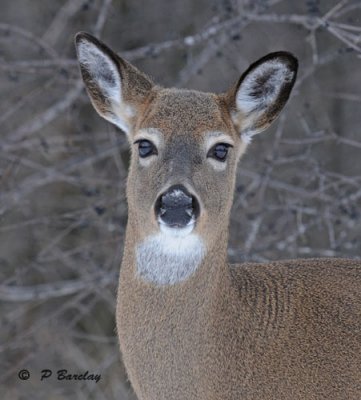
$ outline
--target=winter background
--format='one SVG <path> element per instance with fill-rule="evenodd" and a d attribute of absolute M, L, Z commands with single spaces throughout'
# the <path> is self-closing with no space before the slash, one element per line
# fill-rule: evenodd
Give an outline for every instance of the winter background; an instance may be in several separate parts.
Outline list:
<path fill-rule="evenodd" d="M 5 400 L 134 399 L 118 350 L 114 319 L 117 282 L 127 218 L 125 187 L 129 157 L 127 141 L 121 131 L 100 118 L 92 108 L 79 75 L 73 43 L 74 34 L 81 29 L 91 32 L 162 85 L 220 92 L 226 90 L 252 62 L 272 51 L 285 50 L 293 52 L 299 59 L 299 74 L 292 97 L 282 115 L 268 131 L 257 136 L 240 164 L 230 227 L 229 257 L 231 261 L 255 260 L 260 262 L 295 257 L 361 257 L 361 2 L 357 0 L 185 0 L 181 1 L 157 0 L 2 0 L 0 17 L 0 379 L 1 398 Z M 101 373 L 101 381 L 63 382 L 53 378 L 40 382 L 41 369 L 66 369 L 71 373 Z M 19 380 L 18 371 L 29 369 L 30 379 Z"/>

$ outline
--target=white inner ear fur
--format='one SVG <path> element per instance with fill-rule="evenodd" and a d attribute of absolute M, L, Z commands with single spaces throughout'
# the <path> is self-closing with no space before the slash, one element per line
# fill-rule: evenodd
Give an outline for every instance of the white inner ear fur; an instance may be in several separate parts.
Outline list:
<path fill-rule="evenodd" d="M 267 61 L 257 67 L 246 75 L 241 83 L 236 95 L 236 99 L 237 113 L 240 112 L 243 120 L 242 127 L 242 139 L 246 144 L 250 143 L 252 136 L 263 129 L 252 130 L 252 126 L 255 125 L 254 121 L 261 117 L 267 110 L 278 98 L 285 82 L 289 82 L 293 79 L 294 73 L 286 64 L 277 59 Z M 260 82 L 265 75 L 267 79 L 262 86 Z M 257 95 L 253 94 L 256 90 Z"/>
<path fill-rule="evenodd" d="M 146 281 L 158 285 L 172 285 L 183 281 L 190 277 L 197 269 L 200 265 L 203 259 L 205 252 L 205 247 L 203 242 L 197 234 L 188 234 L 184 236 L 170 235 L 162 232 L 146 238 L 136 249 L 136 265 L 139 276 Z"/>
<path fill-rule="evenodd" d="M 265 62 L 250 72 L 243 80 L 238 90 L 236 97 L 236 105 L 239 110 L 245 113 L 249 113 L 256 109 L 263 108 L 271 105 L 278 97 L 281 89 L 285 82 L 288 82 L 292 80 L 294 73 L 284 63 L 275 60 Z M 252 95 L 252 91 L 259 86 L 259 79 L 268 74 L 270 75 L 265 84 L 265 90 L 260 91 L 260 96 L 256 96 Z"/>
<path fill-rule="evenodd" d="M 79 61 L 87 70 L 93 79 L 107 98 L 119 104 L 121 101 L 121 82 L 119 72 L 111 59 L 96 46 L 90 42 L 83 40 L 79 42 L 78 49 L 78 55 Z"/>
<path fill-rule="evenodd" d="M 88 72 L 93 80 L 99 88 L 104 96 L 109 102 L 111 108 L 107 114 L 102 114 L 103 117 L 127 133 L 130 131 L 130 127 L 127 121 L 134 113 L 130 106 L 125 105 L 122 99 L 121 77 L 116 66 L 111 58 L 92 43 L 85 40 L 81 40 L 78 45 L 78 58 L 80 63 Z"/>

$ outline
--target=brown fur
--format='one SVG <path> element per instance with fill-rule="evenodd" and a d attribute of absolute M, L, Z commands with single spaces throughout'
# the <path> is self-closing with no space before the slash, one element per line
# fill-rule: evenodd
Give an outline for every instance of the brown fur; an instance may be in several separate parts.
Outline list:
<path fill-rule="evenodd" d="M 124 254 L 120 275 L 117 308 L 117 328 L 123 359 L 133 387 L 140 400 L 220 400 L 361 399 L 361 265 L 359 261 L 336 259 L 294 260 L 261 264 L 227 265 L 228 227 L 237 163 L 247 144 L 240 135 L 243 118 L 248 118 L 247 129 L 263 130 L 276 118 L 287 100 L 296 75 L 297 64 L 291 56 L 281 53 L 268 56 L 252 66 L 242 77 L 240 82 L 226 94 L 218 95 L 187 90 L 164 89 L 157 86 L 91 36 L 80 34 L 77 38 L 78 47 L 83 41 L 100 47 L 106 56 L 114 60 L 119 68 L 124 96 L 116 114 L 124 118 L 121 108 L 130 105 L 135 109 L 128 137 L 132 147 L 132 157 L 127 188 L 129 213 Z M 202 209 L 195 231 L 206 243 L 206 254 L 200 266 L 187 280 L 171 285 L 158 286 L 141 279 L 137 273 L 135 255 L 137 245 L 146 237 L 159 231 L 154 212 L 154 203 L 163 189 L 179 183 L 186 184 L 199 199 Z M 253 119 L 237 108 L 235 98 L 244 77 L 260 65 L 276 58 L 282 60 L 293 71 L 292 80 L 284 83 L 276 101 L 268 107 L 259 108 Z M 234 144 L 224 170 L 215 170 L 206 160 L 204 149 L 204 136 L 208 131 L 222 131 Z M 156 158 L 147 166 L 141 165 L 133 139 L 145 128 L 156 128 L 162 133 Z M 94 78 L 87 66 L 81 66 L 84 79 L 93 102 L 101 101 L 97 109 L 105 114 L 114 105 L 102 100 L 102 94 L 93 96 Z M 255 93 L 259 92 L 268 78 L 267 73 L 255 83 Z"/>

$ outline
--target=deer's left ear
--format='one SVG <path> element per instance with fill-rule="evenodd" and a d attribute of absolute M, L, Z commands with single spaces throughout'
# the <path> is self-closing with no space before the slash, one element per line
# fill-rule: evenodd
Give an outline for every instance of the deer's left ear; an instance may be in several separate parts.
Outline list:
<path fill-rule="evenodd" d="M 291 54 L 287 52 L 276 52 L 267 55 L 250 66 L 246 72 L 242 75 L 237 84 L 228 94 L 233 122 L 246 142 L 250 140 L 250 137 L 266 129 L 277 117 L 286 103 L 288 99 L 296 78 L 298 65 L 297 59 Z"/>

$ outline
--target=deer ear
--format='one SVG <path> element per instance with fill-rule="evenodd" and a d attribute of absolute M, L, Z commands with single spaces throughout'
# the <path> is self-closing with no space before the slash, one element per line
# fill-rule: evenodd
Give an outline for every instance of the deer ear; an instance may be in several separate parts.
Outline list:
<path fill-rule="evenodd" d="M 131 130 L 140 107 L 145 100 L 153 86 L 152 82 L 148 78 L 129 63 L 122 59 L 103 43 L 88 33 L 80 32 L 75 37 L 75 42 L 80 69 L 83 80 L 92 103 L 96 110 L 102 117 L 116 125 L 128 135 Z"/>
<path fill-rule="evenodd" d="M 267 128 L 277 117 L 286 103 L 288 99 L 296 78 L 298 65 L 297 59 L 288 52 L 274 52 L 262 58 L 250 66 L 246 72 L 242 75 L 237 84 L 229 93 L 231 102 L 231 113 L 233 121 L 245 141 L 249 142 L 251 137 Z"/>

